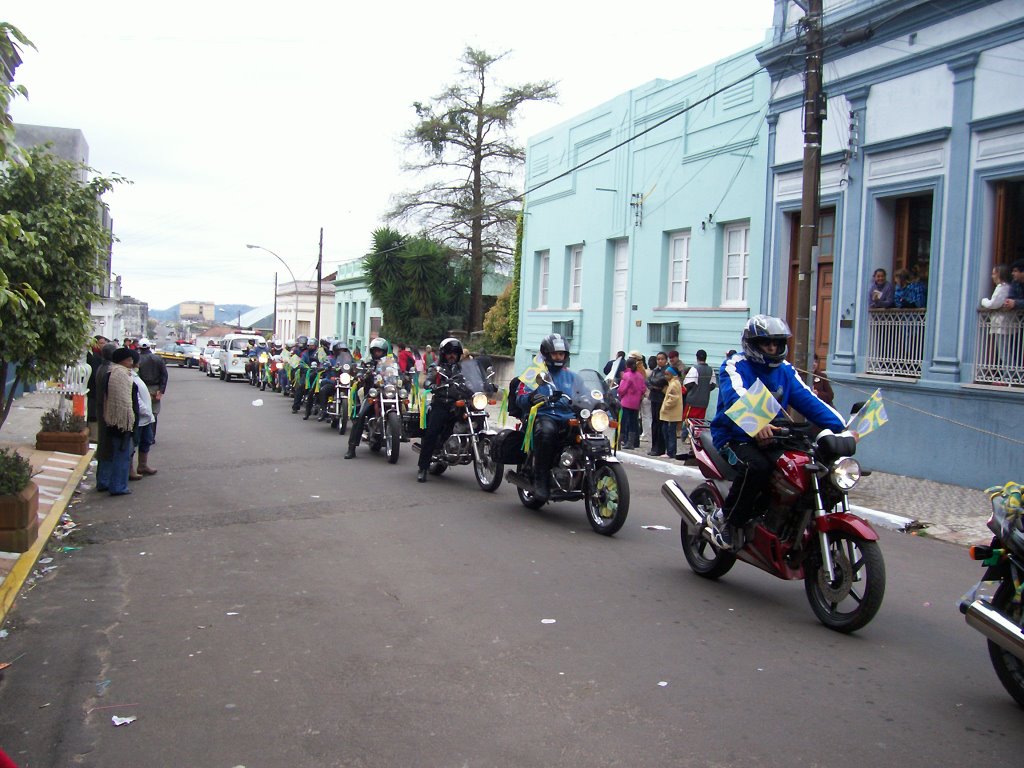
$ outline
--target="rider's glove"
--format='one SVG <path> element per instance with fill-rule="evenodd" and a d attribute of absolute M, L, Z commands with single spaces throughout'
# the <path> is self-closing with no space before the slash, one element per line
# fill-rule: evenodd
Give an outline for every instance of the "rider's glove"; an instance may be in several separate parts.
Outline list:
<path fill-rule="evenodd" d="M 538 391 L 533 391 L 530 395 L 529 401 L 531 406 L 533 406 L 544 403 L 548 400 L 547 396 L 542 393 Z"/>

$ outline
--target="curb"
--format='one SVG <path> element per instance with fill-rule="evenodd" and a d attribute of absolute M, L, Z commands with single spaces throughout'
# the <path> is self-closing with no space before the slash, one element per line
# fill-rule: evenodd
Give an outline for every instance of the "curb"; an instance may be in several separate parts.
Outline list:
<path fill-rule="evenodd" d="M 4 621 L 16 598 L 38 559 L 70 501 L 76 487 L 86 472 L 95 453 L 95 449 L 90 449 L 80 460 L 60 494 L 54 501 L 49 512 L 40 525 L 39 535 L 31 548 L 20 556 L 12 569 L 0 585 L 0 625 Z"/>
<path fill-rule="evenodd" d="M 647 469 L 665 474 L 685 477 L 698 481 L 703 480 L 703 476 L 698 469 L 681 465 L 676 465 L 666 461 L 651 457 L 634 454 L 627 451 L 617 451 L 616 456 L 624 463 L 633 464 Z M 904 531 L 915 524 L 915 520 L 891 513 L 851 504 L 850 511 L 881 527 L 898 531 Z"/>

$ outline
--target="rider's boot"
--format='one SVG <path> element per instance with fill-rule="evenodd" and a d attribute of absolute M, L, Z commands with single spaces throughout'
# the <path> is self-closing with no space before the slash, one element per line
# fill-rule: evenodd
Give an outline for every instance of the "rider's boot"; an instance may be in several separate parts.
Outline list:
<path fill-rule="evenodd" d="M 344 459 L 356 459 L 356 452 L 355 447 L 350 444 L 345 454 L 344 455 Z"/>
<path fill-rule="evenodd" d="M 427 474 L 428 474 L 427 470 L 423 468 L 419 468 L 417 474 L 417 482 L 422 483 L 427 482 Z"/>
<path fill-rule="evenodd" d="M 537 476 L 534 483 L 534 495 L 538 501 L 545 502 L 550 499 L 550 474 L 548 470 L 537 472 Z"/>

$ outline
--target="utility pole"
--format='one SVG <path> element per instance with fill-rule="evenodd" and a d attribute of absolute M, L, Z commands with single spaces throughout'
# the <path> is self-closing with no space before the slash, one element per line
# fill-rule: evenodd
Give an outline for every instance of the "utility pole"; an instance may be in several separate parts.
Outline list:
<path fill-rule="evenodd" d="M 803 117 L 804 144 L 801 213 L 798 246 L 798 270 L 794 361 L 797 368 L 806 371 L 805 378 L 810 383 L 813 369 L 813 352 L 810 348 L 810 321 L 812 257 L 818 238 L 822 122 L 826 116 L 826 100 L 822 85 L 823 46 L 822 23 L 822 0 L 808 0 L 806 15 L 802 21 L 805 31 L 806 48 Z"/>
<path fill-rule="evenodd" d="M 275 270 L 274 289 L 274 296 L 272 322 L 272 338 L 276 338 L 279 336 L 276 322 L 277 320 L 277 305 L 278 283 L 278 274 Z"/>
<path fill-rule="evenodd" d="M 322 259 L 323 235 L 323 229 L 321 226 L 320 231 L 317 270 L 316 304 L 315 319 L 315 334 L 318 342 L 320 338 L 321 302 Z"/>

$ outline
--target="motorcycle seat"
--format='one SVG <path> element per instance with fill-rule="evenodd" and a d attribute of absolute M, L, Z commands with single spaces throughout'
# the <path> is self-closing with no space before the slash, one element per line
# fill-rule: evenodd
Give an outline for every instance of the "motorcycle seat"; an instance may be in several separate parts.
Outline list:
<path fill-rule="evenodd" d="M 716 469 L 722 476 L 726 480 L 730 481 L 735 479 L 737 475 L 737 471 L 719 452 L 714 445 L 711 433 L 709 429 L 705 429 L 699 433 L 698 438 L 701 448 L 712 462 Z"/>

